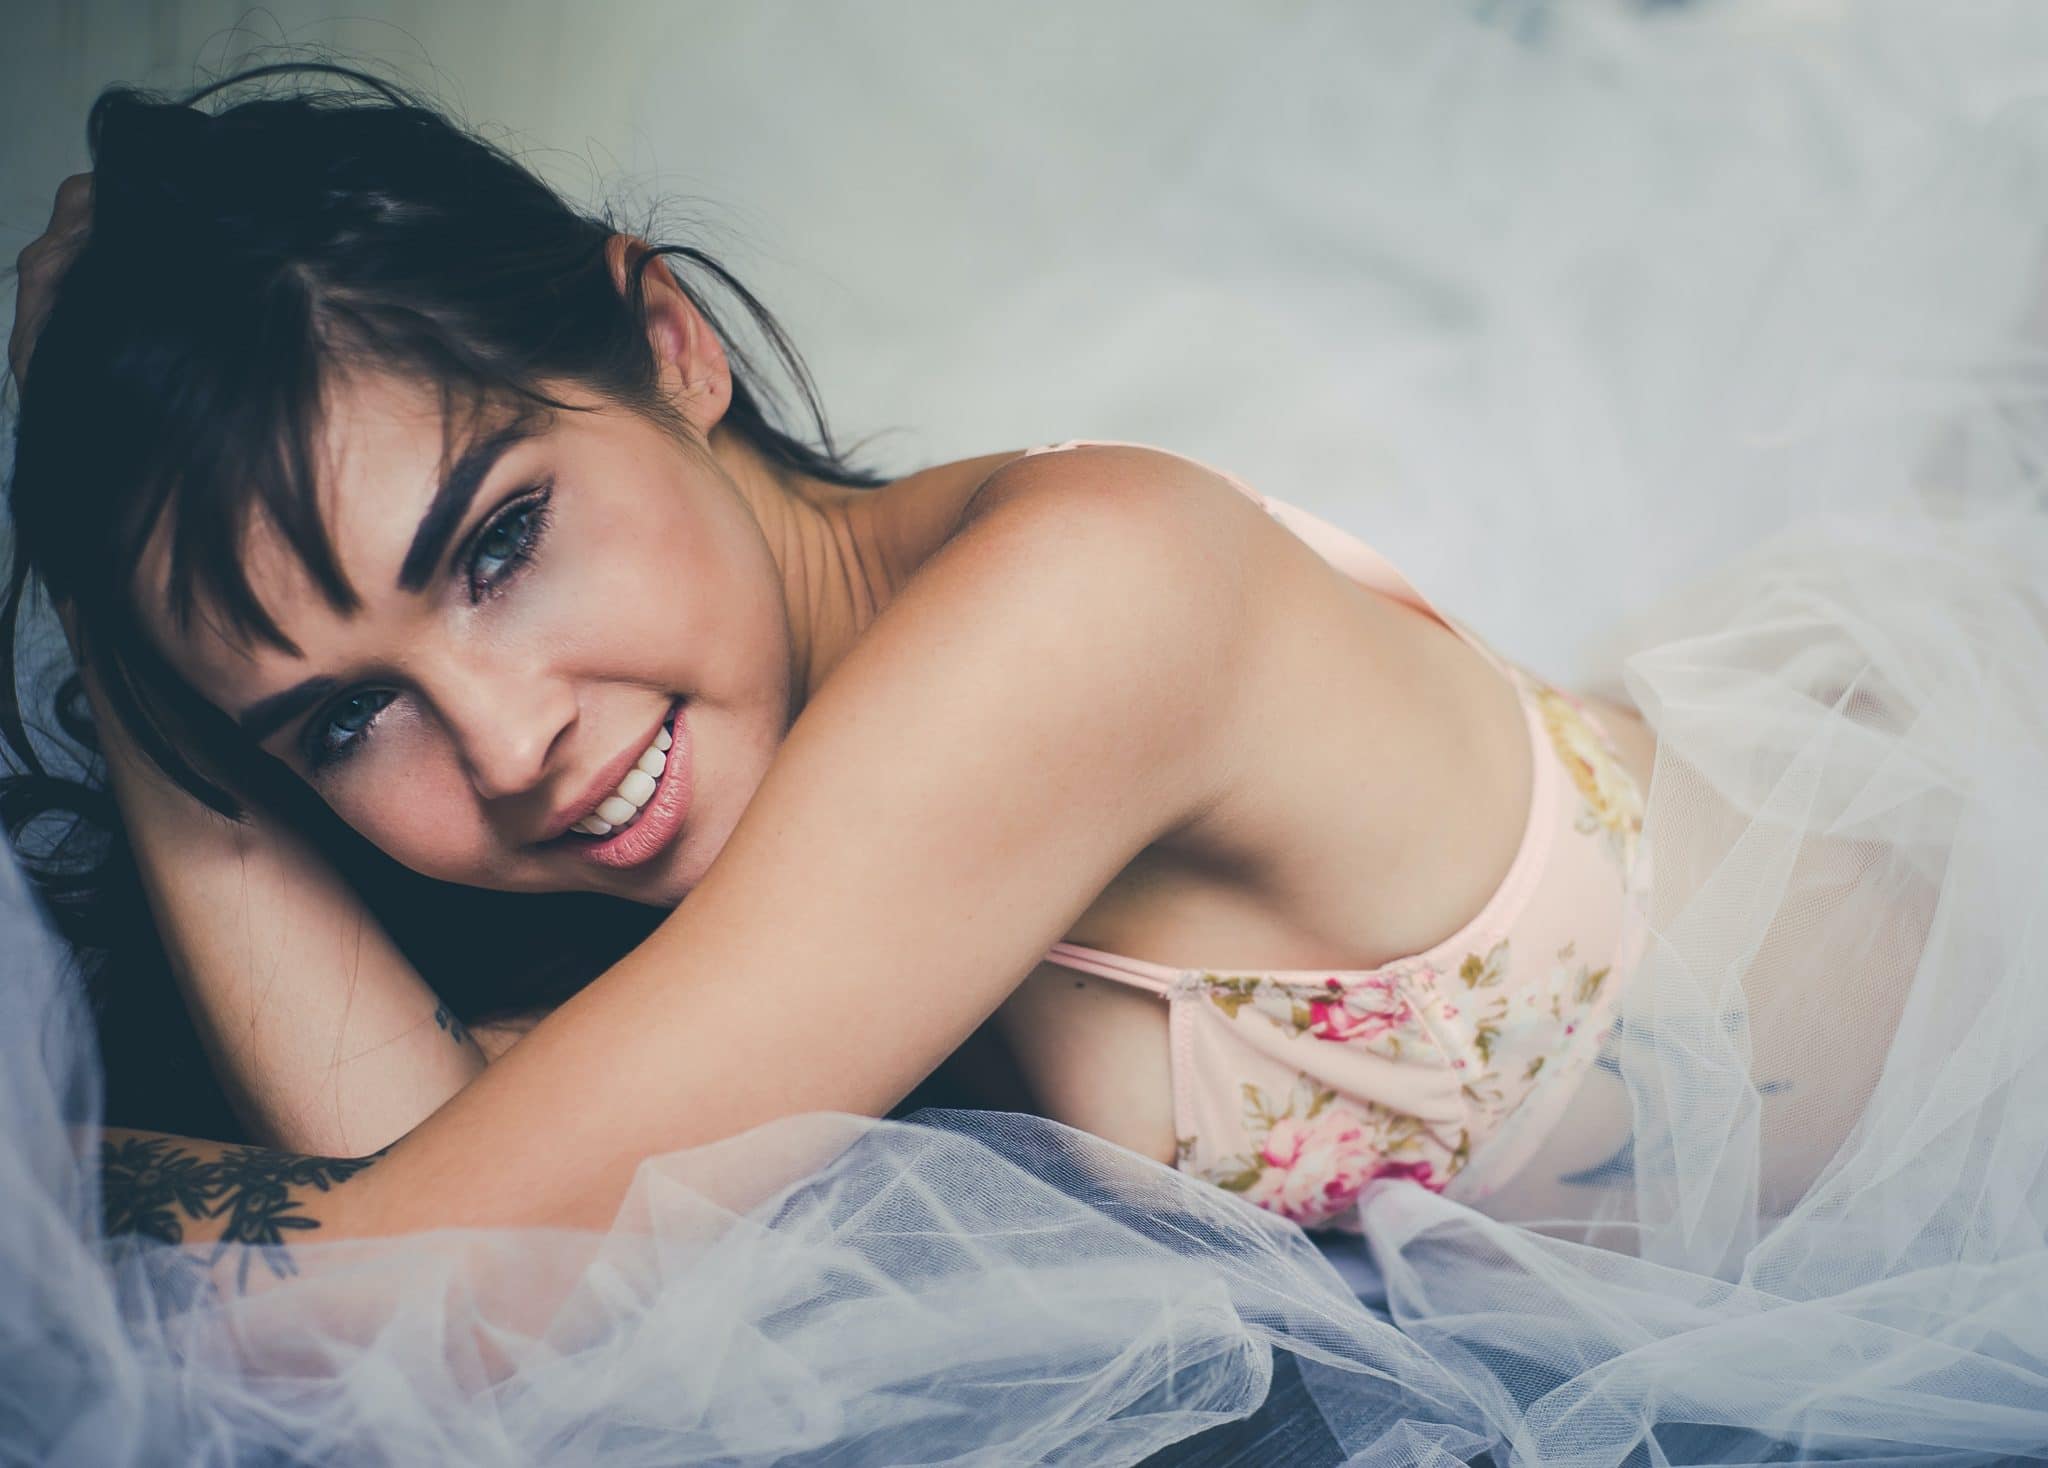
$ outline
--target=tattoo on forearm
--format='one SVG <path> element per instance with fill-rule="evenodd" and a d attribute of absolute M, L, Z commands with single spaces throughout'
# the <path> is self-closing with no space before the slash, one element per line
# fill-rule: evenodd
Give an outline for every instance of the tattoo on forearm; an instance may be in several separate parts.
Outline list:
<path fill-rule="evenodd" d="M 444 1004 L 437 1003 L 433 1018 L 438 1026 L 449 1033 L 454 1041 L 458 1044 L 464 1043 L 469 1037 L 469 1031 Z"/>
<path fill-rule="evenodd" d="M 287 1235 L 319 1228 L 319 1220 L 303 1211 L 304 1198 L 291 1196 L 291 1189 L 324 1191 L 363 1170 L 391 1149 L 387 1147 L 362 1158 L 315 1157 L 246 1146 L 229 1147 L 216 1159 L 205 1159 L 163 1137 L 130 1137 L 118 1141 L 102 1140 L 102 1208 L 106 1234 L 136 1233 L 173 1244 L 184 1242 L 186 1220 L 225 1219 L 210 1261 L 215 1262 L 234 1244 L 283 1246 Z M 285 1248 L 264 1249 L 264 1258 L 277 1276 L 297 1272 Z M 249 1260 L 256 1250 L 248 1250 L 240 1259 L 239 1284 L 246 1289 Z"/>

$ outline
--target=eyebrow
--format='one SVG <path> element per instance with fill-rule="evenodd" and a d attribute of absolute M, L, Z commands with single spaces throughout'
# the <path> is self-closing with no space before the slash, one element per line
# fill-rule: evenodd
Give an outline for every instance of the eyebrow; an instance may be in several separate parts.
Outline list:
<path fill-rule="evenodd" d="M 403 560 L 395 584 L 400 591 L 416 593 L 425 587 L 479 490 L 500 458 L 514 446 L 540 434 L 547 416 L 535 410 L 525 410 L 490 433 L 471 441 L 442 480 L 420 521 Z M 259 744 L 340 687 L 338 680 L 323 675 L 305 680 L 281 692 L 259 699 L 239 713 L 235 721 L 246 736 Z"/>
<path fill-rule="evenodd" d="M 252 741 L 259 744 L 311 707 L 327 697 L 339 687 L 338 680 L 322 676 L 305 680 L 280 693 L 260 699 L 242 712 L 237 719 L 240 728 Z"/>

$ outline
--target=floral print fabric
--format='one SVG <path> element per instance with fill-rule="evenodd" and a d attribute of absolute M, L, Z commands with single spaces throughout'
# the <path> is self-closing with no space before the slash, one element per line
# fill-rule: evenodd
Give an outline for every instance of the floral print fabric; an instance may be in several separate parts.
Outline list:
<path fill-rule="evenodd" d="M 1171 987 L 1179 1168 L 1305 1226 L 1357 1230 L 1350 1215 L 1363 1188 L 1377 1179 L 1401 1179 L 1442 1191 L 1478 1156 L 1506 1164 L 1504 1124 L 1542 1088 L 1558 1110 L 1594 1054 L 1639 938 L 1629 902 L 1642 820 L 1642 796 L 1603 730 L 1575 696 L 1506 664 L 1521 693 L 1539 763 L 1524 842 L 1500 888 L 1472 924 L 1427 952 L 1365 972 L 1185 973 Z M 1523 1126 L 1521 1151 L 1532 1149 L 1541 1129 Z"/>

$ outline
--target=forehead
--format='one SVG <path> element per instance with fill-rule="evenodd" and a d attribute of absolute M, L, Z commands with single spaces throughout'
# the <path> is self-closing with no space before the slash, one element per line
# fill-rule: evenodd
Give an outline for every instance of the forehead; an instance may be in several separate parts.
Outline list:
<path fill-rule="evenodd" d="M 507 427 L 538 431 L 532 411 L 500 401 L 444 394 L 437 386 L 390 373 L 338 373 L 322 390 L 320 421 L 306 432 L 306 471 L 311 481 L 293 492 L 309 495 L 324 540 L 361 607 L 351 615 L 330 604 L 313 573 L 262 503 L 264 496 L 253 488 L 245 498 L 233 552 L 251 595 L 310 660 L 322 633 L 410 596 L 395 584 L 420 520 L 434 502 L 445 472 L 472 445 Z M 171 611 L 170 562 L 176 504 L 154 526 L 137 570 L 137 600 L 174 664 L 208 693 L 223 680 L 244 684 L 252 670 L 279 660 L 297 666 L 302 660 L 243 631 L 196 585 L 191 623 L 181 630 Z"/>

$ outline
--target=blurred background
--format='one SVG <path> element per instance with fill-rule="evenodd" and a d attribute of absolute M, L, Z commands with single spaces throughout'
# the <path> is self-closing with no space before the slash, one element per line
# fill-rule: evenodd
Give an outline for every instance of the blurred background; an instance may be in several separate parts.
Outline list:
<path fill-rule="evenodd" d="M 97 89 L 117 80 L 181 91 L 253 62 L 327 53 L 416 83 L 582 203 L 613 205 L 623 226 L 708 249 L 775 312 L 814 372 L 836 436 L 886 471 L 1070 437 L 1140 440 L 1190 453 L 1363 535 L 1501 649 L 1560 680 L 1604 675 L 1590 642 L 1622 612 L 1769 529 L 1860 437 L 1809 430 L 1863 411 L 1881 436 L 1896 413 L 1856 397 L 1858 333 L 1896 343 L 1898 301 L 1920 310 L 1929 292 L 1886 287 L 1886 272 L 2011 279 L 1968 253 L 1999 232 L 1964 229 L 1908 260 L 1882 226 L 1975 127 L 2039 83 L 2048 15 L 2005 5 L 1912 6 L 1797 0 L 1233 4 L 1049 0 L 1026 7 L 887 0 L 838 5 L 621 0 L 599 6 L 489 1 L 233 4 L 218 0 L 15 2 L 0 61 L 0 260 L 40 233 L 60 179 L 88 167 L 82 124 Z M 2032 181 L 1959 179 L 1962 211 Z M 1942 312 L 2013 312 L 2001 299 L 1941 303 Z"/>

